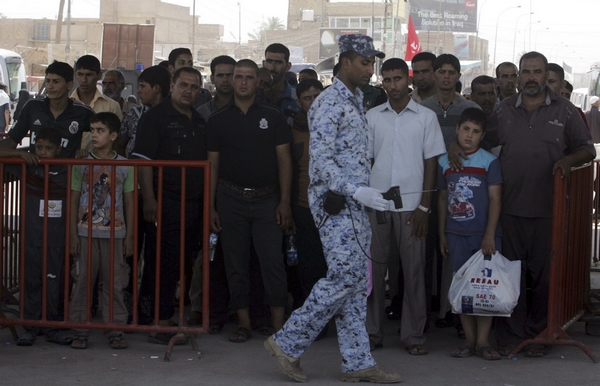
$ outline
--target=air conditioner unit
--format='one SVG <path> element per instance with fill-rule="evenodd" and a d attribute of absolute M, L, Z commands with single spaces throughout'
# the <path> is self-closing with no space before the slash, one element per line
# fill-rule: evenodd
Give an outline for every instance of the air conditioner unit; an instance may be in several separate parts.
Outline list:
<path fill-rule="evenodd" d="M 314 10 L 302 10 L 302 21 L 305 22 L 313 22 L 314 20 Z"/>

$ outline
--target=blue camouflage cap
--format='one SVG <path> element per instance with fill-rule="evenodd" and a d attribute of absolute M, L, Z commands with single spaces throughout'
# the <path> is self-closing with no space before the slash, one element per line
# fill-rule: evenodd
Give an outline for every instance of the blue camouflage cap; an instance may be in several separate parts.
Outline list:
<path fill-rule="evenodd" d="M 343 52 L 353 51 L 365 57 L 369 57 L 376 56 L 383 59 L 386 56 L 383 52 L 375 50 L 373 43 L 373 39 L 369 36 L 360 34 L 346 34 L 339 37 L 338 43 L 340 54 L 345 53 Z"/>

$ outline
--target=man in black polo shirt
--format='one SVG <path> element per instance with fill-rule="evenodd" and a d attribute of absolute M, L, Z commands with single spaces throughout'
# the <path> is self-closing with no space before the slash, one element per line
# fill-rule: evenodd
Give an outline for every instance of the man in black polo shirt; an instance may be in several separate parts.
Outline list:
<path fill-rule="evenodd" d="M 258 82 L 258 66 L 250 60 L 240 60 L 234 67 L 233 85 L 234 93 L 233 103 L 213 114 L 209 120 L 207 132 L 208 158 L 211 163 L 211 230 L 221 233 L 221 237 L 231 298 L 230 307 L 237 311 L 240 326 L 228 339 L 233 342 L 245 342 L 250 336 L 251 323 L 249 314 L 250 288 L 248 269 L 250 257 L 250 242 L 252 238 L 259 259 L 266 293 L 265 303 L 270 306 L 273 327 L 278 330 L 282 327 L 287 296 L 286 276 L 282 253 L 282 230 L 287 230 L 291 219 L 290 199 L 291 179 L 291 164 L 290 145 L 292 133 L 279 109 L 255 99 L 255 94 Z"/>
<path fill-rule="evenodd" d="M 143 115 L 138 126 L 138 135 L 131 157 L 152 160 L 206 160 L 205 131 L 205 122 L 201 115 L 192 107 L 200 90 L 201 76 L 197 70 L 191 67 L 183 67 L 174 72 L 171 87 L 171 95 Z M 181 170 L 177 168 L 164 168 L 161 241 L 161 270 L 159 324 L 168 326 L 174 313 L 173 302 L 179 277 L 180 249 L 180 205 L 183 193 L 181 187 Z M 145 264 L 140 293 L 140 322 L 144 322 L 143 317 L 152 318 L 154 314 L 154 296 L 157 218 L 158 169 L 150 167 L 139 167 L 139 178 L 144 204 L 144 218 L 146 222 Z M 187 260 L 195 259 L 199 251 L 199 239 L 201 227 L 203 187 L 203 172 L 201 168 L 188 167 L 186 171 L 186 182 L 185 255 Z M 150 335 L 149 342 L 167 344 L 174 334 L 159 333 Z"/>
<path fill-rule="evenodd" d="M 47 96 L 42 100 L 34 99 L 27 102 L 14 126 L 9 132 L 7 138 L 0 142 L 0 147 L 14 149 L 29 132 L 31 134 L 30 151 L 34 152 L 36 135 L 39 130 L 44 127 L 54 128 L 60 133 L 62 149 L 58 158 L 74 158 L 81 144 L 82 133 L 89 130 L 89 119 L 95 114 L 92 109 L 80 103 L 70 100 L 68 95 L 73 86 L 74 69 L 67 63 L 55 61 L 45 69 Z"/>

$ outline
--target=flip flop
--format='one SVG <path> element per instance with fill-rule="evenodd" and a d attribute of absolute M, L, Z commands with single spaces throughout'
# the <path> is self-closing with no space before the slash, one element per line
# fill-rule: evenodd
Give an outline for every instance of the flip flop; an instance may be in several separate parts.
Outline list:
<path fill-rule="evenodd" d="M 412 355 L 425 355 L 429 354 L 427 349 L 424 345 L 420 344 L 414 344 L 406 347 L 407 352 Z"/>
<path fill-rule="evenodd" d="M 247 341 L 247 340 L 251 338 L 251 331 L 246 328 L 242 327 L 238 327 L 229 337 L 229 341 L 235 343 L 243 343 Z"/>
<path fill-rule="evenodd" d="M 128 347 L 127 341 L 121 336 L 120 335 L 110 336 L 109 340 L 111 348 L 116 349 L 124 349 Z"/>
<path fill-rule="evenodd" d="M 548 354 L 550 350 L 551 346 L 540 344 L 533 344 L 528 346 L 527 350 L 525 355 L 528 357 L 542 357 Z"/>
<path fill-rule="evenodd" d="M 501 357 L 497 350 L 490 346 L 485 346 L 476 350 L 475 353 L 478 356 L 486 360 L 497 360 L 501 359 Z"/>
<path fill-rule="evenodd" d="M 58 332 L 51 336 L 46 336 L 45 341 L 61 345 L 69 345 L 73 342 L 73 338 L 61 332 Z"/>
<path fill-rule="evenodd" d="M 87 349 L 88 345 L 88 340 L 87 336 L 81 335 L 75 335 L 71 343 L 71 347 L 75 349 Z"/>
<path fill-rule="evenodd" d="M 475 347 L 464 344 L 465 345 L 460 345 L 457 349 L 452 352 L 451 355 L 452 357 L 461 358 L 466 358 L 472 356 L 475 352 L 474 348 Z M 463 352 L 464 350 L 468 350 L 467 353 Z"/>

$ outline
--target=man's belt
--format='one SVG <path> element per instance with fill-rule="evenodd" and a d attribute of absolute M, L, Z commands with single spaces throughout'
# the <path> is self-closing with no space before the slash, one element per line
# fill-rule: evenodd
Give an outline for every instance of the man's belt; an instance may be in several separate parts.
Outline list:
<path fill-rule="evenodd" d="M 235 184 L 224 179 L 219 177 L 219 184 L 241 195 L 246 198 L 257 198 L 277 193 L 279 190 L 279 185 L 274 185 L 263 187 L 245 187 Z"/>

